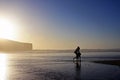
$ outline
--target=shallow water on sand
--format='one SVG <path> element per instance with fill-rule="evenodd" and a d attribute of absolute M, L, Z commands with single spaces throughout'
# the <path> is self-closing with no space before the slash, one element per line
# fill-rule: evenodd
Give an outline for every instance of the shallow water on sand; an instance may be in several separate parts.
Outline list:
<path fill-rule="evenodd" d="M 40 53 L 32 51 L 33 52 L 23 52 L 6 54 L 2 53 L 0 55 L 0 80 L 120 80 L 120 66 L 110 65 L 104 64 L 94 63 L 91 61 L 102 60 L 119 60 L 120 58 L 120 53 L 116 52 L 106 53 L 100 52 L 102 53 L 83 53 L 82 56 L 82 61 L 74 64 L 72 60 L 75 55 L 72 53 Z"/>

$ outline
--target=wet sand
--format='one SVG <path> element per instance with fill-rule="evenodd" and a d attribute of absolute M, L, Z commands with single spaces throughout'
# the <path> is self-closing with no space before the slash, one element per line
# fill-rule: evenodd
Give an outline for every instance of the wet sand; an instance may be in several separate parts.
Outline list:
<path fill-rule="evenodd" d="M 113 61 L 109 62 L 111 61 L 97 61 L 99 62 L 98 64 L 96 60 L 95 62 L 84 61 L 78 62 L 73 63 L 72 61 L 66 62 L 67 61 L 57 62 L 52 61 L 54 62 L 45 61 L 47 62 L 42 62 L 38 61 L 32 62 L 27 61 L 27 64 L 26 61 L 23 62 L 18 64 L 13 65 L 15 66 L 10 66 L 12 67 L 12 71 L 14 71 L 14 75 L 13 73 L 9 73 L 12 75 L 7 79 L 12 80 L 112 80 L 110 79 L 115 80 L 120 80 L 120 76 L 119 78 L 120 72 L 119 73 L 120 67 L 116 66 L 111 66 L 113 65 L 108 64 L 108 62 L 114 64 L 112 63 Z M 113 76 L 110 76 L 111 75 Z"/>
<path fill-rule="evenodd" d="M 75 62 L 72 61 L 74 55 L 71 55 L 71 56 L 67 53 L 62 54 L 58 53 L 46 53 L 40 54 L 33 52 L 33 55 L 32 53 L 28 54 L 29 53 L 15 54 L 1 54 L 0 57 L 1 57 L 0 60 L 1 61 L 0 68 L 1 73 L 0 74 L 0 80 L 120 80 L 120 69 L 119 64 L 120 66 L 120 60 L 111 60 L 114 58 L 110 59 L 102 58 L 102 60 L 100 60 L 101 58 L 92 57 L 90 58 L 89 56 L 85 58 L 86 57 L 82 56 L 81 61 Z M 71 52 L 70 54 L 72 54 Z M 101 53 L 100 54 L 101 56 Z M 3 62 L 5 63 L 2 63 Z"/>

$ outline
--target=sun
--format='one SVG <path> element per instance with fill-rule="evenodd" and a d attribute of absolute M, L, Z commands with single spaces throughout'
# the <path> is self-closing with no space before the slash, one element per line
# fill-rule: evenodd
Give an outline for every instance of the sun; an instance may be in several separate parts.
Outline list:
<path fill-rule="evenodd" d="M 15 27 L 11 20 L 4 18 L 0 18 L 0 38 L 9 39 L 15 39 Z"/>

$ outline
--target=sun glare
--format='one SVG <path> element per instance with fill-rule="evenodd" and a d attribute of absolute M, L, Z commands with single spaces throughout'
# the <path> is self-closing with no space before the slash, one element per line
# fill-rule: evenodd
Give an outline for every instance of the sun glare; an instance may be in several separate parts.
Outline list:
<path fill-rule="evenodd" d="M 0 80 L 6 80 L 6 76 L 7 68 L 7 58 L 6 54 L 1 54 L 0 52 Z"/>
<path fill-rule="evenodd" d="M 15 39 L 15 25 L 11 22 L 12 21 L 4 18 L 0 18 L 0 38 L 9 39 Z"/>

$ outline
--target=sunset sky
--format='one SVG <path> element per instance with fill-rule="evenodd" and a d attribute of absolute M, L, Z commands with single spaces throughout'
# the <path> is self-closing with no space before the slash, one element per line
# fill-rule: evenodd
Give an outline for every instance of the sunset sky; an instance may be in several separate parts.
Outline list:
<path fill-rule="evenodd" d="M 6 36 L 5 38 L 15 40 L 15 41 L 28 42 L 33 43 L 33 48 L 36 49 L 73 49 L 77 47 L 75 46 L 79 46 L 83 49 L 97 49 L 120 48 L 120 0 L 0 0 L 0 19 L 1 23 L 0 28 L 1 29 L 0 33 L 0 37 L 4 38 L 4 36 Z M 2 26 L 4 22 L 5 24 L 6 25 Z M 5 26 L 5 29 L 1 28 Z"/>

